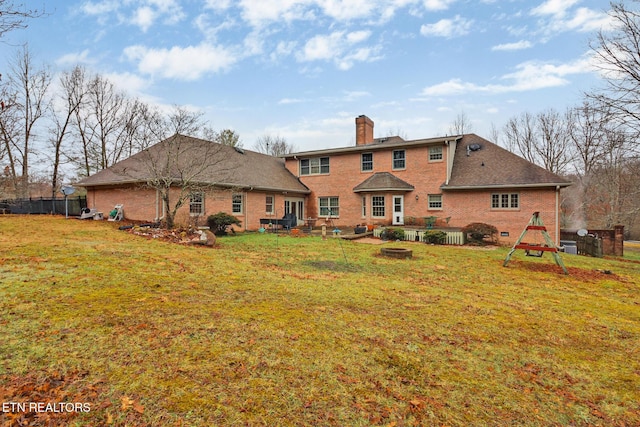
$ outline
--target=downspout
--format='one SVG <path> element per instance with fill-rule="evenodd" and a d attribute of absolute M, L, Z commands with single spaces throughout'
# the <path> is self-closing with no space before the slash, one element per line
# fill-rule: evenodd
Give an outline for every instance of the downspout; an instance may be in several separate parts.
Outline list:
<path fill-rule="evenodd" d="M 166 207 L 164 203 L 164 200 L 162 200 L 162 215 L 163 216 L 159 217 L 159 209 L 160 211 L 159 205 L 161 200 L 160 195 L 159 189 L 156 189 L 156 201 L 155 205 L 156 211 L 156 216 L 154 220 L 154 222 L 159 222 L 163 220 L 164 220 L 166 212 Z"/>
<path fill-rule="evenodd" d="M 559 197 L 560 187 L 558 184 L 556 187 L 556 196 L 555 217 L 555 242 L 556 246 L 559 246 L 560 229 L 559 212 Z"/>

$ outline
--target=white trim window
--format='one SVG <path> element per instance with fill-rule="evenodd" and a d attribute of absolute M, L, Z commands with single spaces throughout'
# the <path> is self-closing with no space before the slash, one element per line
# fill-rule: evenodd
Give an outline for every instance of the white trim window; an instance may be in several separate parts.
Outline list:
<path fill-rule="evenodd" d="M 394 150 L 393 153 L 393 169 L 396 170 L 401 169 L 405 169 L 406 167 L 406 154 L 405 150 Z"/>
<path fill-rule="evenodd" d="M 205 213 L 204 204 L 205 197 L 203 192 L 198 192 L 190 194 L 189 205 L 189 211 L 191 216 L 200 216 Z"/>
<path fill-rule="evenodd" d="M 275 199 L 275 195 L 266 195 L 265 198 L 265 210 L 266 214 L 274 214 Z"/>
<path fill-rule="evenodd" d="M 442 210 L 442 194 L 429 194 L 428 197 L 428 209 L 431 210 Z"/>
<path fill-rule="evenodd" d="M 319 216 L 328 217 L 328 216 L 335 217 L 339 217 L 339 197 L 331 196 L 333 197 L 319 197 Z"/>
<path fill-rule="evenodd" d="M 320 158 L 300 159 L 300 175 L 310 175 L 329 174 L 330 170 L 329 163 L 329 157 L 318 157 Z"/>
<path fill-rule="evenodd" d="M 434 147 L 429 147 L 429 162 L 435 162 L 442 161 L 443 159 L 443 147 L 441 146 L 432 146 Z"/>
<path fill-rule="evenodd" d="M 372 196 L 371 195 L 372 217 L 381 218 L 385 218 L 385 196 L 378 195 L 374 196 L 376 195 Z"/>
<path fill-rule="evenodd" d="M 366 218 L 367 214 L 367 198 L 366 196 L 362 196 L 361 200 L 362 204 L 361 203 L 362 208 L 361 212 L 362 214 L 362 218 Z"/>
<path fill-rule="evenodd" d="M 361 156 L 361 171 L 366 172 L 368 172 L 373 171 L 374 167 L 373 166 L 373 153 L 362 153 Z"/>
<path fill-rule="evenodd" d="M 243 195 L 242 193 L 236 193 L 232 194 L 232 213 L 235 214 L 241 214 L 244 212 L 243 205 L 244 200 Z"/>
<path fill-rule="evenodd" d="M 491 196 L 491 209 L 511 209 L 515 210 L 520 208 L 520 202 L 519 193 L 493 193 Z"/>

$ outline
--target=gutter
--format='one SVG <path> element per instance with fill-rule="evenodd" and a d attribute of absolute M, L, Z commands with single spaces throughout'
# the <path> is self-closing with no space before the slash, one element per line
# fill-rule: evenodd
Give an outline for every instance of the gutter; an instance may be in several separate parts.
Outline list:
<path fill-rule="evenodd" d="M 567 187 L 574 184 L 572 183 L 536 183 L 534 184 L 500 184 L 484 185 L 480 185 L 472 186 L 474 185 L 454 186 L 442 185 L 440 188 L 443 190 L 470 190 L 493 189 L 522 188 L 554 188 Z"/>

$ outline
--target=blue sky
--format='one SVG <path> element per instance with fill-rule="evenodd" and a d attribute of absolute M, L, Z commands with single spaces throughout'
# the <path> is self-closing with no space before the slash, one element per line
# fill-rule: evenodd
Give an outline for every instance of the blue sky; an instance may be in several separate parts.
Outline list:
<path fill-rule="evenodd" d="M 80 64 L 109 78 L 132 96 L 163 106 L 175 104 L 201 109 L 214 129 L 231 128 L 238 132 L 245 147 L 250 148 L 261 134 L 280 135 L 301 151 L 351 145 L 355 143 L 355 117 L 364 113 L 375 122 L 375 137 L 399 134 L 411 140 L 448 134 L 455 118 L 463 112 L 471 122 L 473 132 L 490 139 L 492 126 L 499 130 L 510 117 L 525 111 L 535 113 L 552 107 L 560 111 L 581 102 L 582 92 L 598 85 L 598 76 L 591 64 L 588 43 L 598 29 L 607 27 L 608 0 L 124 0 L 43 0 L 27 2 L 30 7 L 44 7 L 48 15 L 29 22 L 29 28 L 8 33 L 0 50 L 8 60 L 18 43 L 28 42 L 36 61 L 49 64 L 55 73 Z"/>

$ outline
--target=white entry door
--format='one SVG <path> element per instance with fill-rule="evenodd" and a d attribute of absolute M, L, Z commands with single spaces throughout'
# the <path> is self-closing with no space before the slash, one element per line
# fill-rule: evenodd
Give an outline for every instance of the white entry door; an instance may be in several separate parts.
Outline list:
<path fill-rule="evenodd" d="M 398 196 L 393 196 L 393 214 L 392 225 L 404 225 L 404 196 L 400 195 Z"/>

